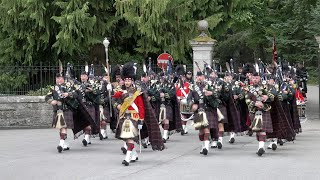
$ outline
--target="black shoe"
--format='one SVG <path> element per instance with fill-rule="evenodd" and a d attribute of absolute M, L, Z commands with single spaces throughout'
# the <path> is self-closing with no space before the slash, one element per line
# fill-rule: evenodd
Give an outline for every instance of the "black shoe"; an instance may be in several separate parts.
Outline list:
<path fill-rule="evenodd" d="M 99 135 L 100 140 L 103 140 L 104 139 L 102 134 L 100 132 Z"/>
<path fill-rule="evenodd" d="M 126 166 L 129 166 L 129 162 L 128 162 L 125 160 L 123 160 L 122 163 L 123 164 Z"/>
<path fill-rule="evenodd" d="M 91 144 L 91 142 L 90 142 L 87 144 Z"/>
<path fill-rule="evenodd" d="M 230 144 L 233 144 L 235 142 L 235 138 L 232 137 L 229 141 Z"/>
<path fill-rule="evenodd" d="M 108 139 L 108 136 L 107 136 L 105 137 L 104 138 L 104 139 Z"/>
<path fill-rule="evenodd" d="M 84 146 L 87 146 L 88 143 L 84 138 L 82 142 Z"/>
<path fill-rule="evenodd" d="M 123 147 L 121 147 L 121 149 L 124 155 L 125 154 L 127 153 L 127 149 Z"/>
<path fill-rule="evenodd" d="M 284 144 L 285 143 L 281 140 L 277 140 L 279 141 L 277 143 L 281 145 L 279 146 L 283 146 Z"/>
<path fill-rule="evenodd" d="M 63 148 L 63 151 L 71 150 L 70 149 L 68 146 L 67 148 Z"/>
<path fill-rule="evenodd" d="M 145 143 L 142 143 L 142 145 L 145 149 L 146 148 L 149 146 Z"/>
<path fill-rule="evenodd" d="M 274 152 L 277 148 L 277 145 L 276 144 L 272 144 L 272 149 Z"/>
<path fill-rule="evenodd" d="M 253 135 L 253 131 L 251 130 L 249 130 L 247 134 L 248 135 L 251 137 Z"/>
<path fill-rule="evenodd" d="M 63 149 L 60 145 L 57 147 L 58 152 L 61 153 Z"/>
<path fill-rule="evenodd" d="M 256 154 L 259 156 L 263 156 L 261 155 L 265 153 L 265 150 L 262 148 L 260 148 Z"/>
<path fill-rule="evenodd" d="M 219 142 L 217 144 L 218 149 L 222 149 L 222 144 L 223 143 Z"/>
<path fill-rule="evenodd" d="M 202 151 L 203 156 L 204 155 L 207 155 L 208 153 L 208 151 L 205 147 Z"/>
<path fill-rule="evenodd" d="M 134 162 L 138 161 L 138 157 L 137 156 L 135 160 L 131 160 L 130 163 L 134 163 Z"/>
<path fill-rule="evenodd" d="M 181 136 L 182 135 L 188 134 L 188 132 L 185 132 L 183 129 L 181 132 Z"/>
<path fill-rule="evenodd" d="M 163 138 L 163 143 L 166 143 L 166 139 Z"/>

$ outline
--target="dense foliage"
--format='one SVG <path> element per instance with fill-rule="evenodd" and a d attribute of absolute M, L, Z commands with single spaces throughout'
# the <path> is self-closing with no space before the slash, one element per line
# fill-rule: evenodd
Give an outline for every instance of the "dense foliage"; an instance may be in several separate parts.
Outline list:
<path fill-rule="evenodd" d="M 139 61 L 150 56 L 155 57 L 162 52 L 166 51 L 171 53 L 176 61 L 183 63 L 191 62 L 191 50 L 188 41 L 198 36 L 197 22 L 202 19 L 206 19 L 209 23 L 209 35 L 218 41 L 215 54 L 223 61 L 233 58 L 241 62 L 252 61 L 260 57 L 265 61 L 271 61 L 273 37 L 275 36 L 279 55 L 294 63 L 304 61 L 309 65 L 313 64 L 318 60 L 317 44 L 313 36 L 319 33 L 320 4 L 318 0 L 198 0 L 110 0 L 106 1 L 96 0 L 8 0 L 0 0 L 0 64 L 5 65 L 21 64 L 30 65 L 37 65 L 41 62 L 45 64 L 57 64 L 58 58 L 64 62 L 69 61 L 81 63 L 85 61 L 96 63 L 101 63 L 105 60 L 104 48 L 101 43 L 104 37 L 108 37 L 111 43 L 109 52 L 110 60 L 114 63 L 121 63 L 134 60 Z"/>

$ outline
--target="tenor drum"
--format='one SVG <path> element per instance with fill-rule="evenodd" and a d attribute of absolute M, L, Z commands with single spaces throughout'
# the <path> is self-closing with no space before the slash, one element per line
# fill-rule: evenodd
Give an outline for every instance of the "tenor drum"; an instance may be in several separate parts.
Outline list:
<path fill-rule="evenodd" d="M 192 120 L 193 118 L 194 112 L 193 114 L 192 109 L 193 101 L 189 101 L 185 98 L 183 99 L 181 99 L 180 103 L 180 107 L 181 119 L 184 121 Z"/>

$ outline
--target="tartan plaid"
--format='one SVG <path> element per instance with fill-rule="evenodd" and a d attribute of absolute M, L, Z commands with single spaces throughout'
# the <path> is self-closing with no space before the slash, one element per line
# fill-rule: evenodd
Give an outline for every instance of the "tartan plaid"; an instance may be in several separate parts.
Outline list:
<path fill-rule="evenodd" d="M 99 108 L 93 105 L 86 105 L 87 111 L 91 117 L 93 121 L 94 125 L 91 125 L 91 133 L 92 135 L 96 135 L 100 133 L 100 123 L 99 112 Z"/>
<path fill-rule="evenodd" d="M 150 103 L 148 100 L 147 96 L 146 94 L 142 94 L 143 96 L 144 105 L 145 109 L 145 117 L 144 121 L 146 125 L 149 137 L 149 140 L 152 146 L 152 149 L 155 150 L 162 150 L 164 149 L 164 145 L 158 122 L 158 121 Z"/>
<path fill-rule="evenodd" d="M 262 117 L 263 120 L 262 129 L 263 132 L 272 133 L 273 131 L 272 121 L 271 116 L 269 111 L 265 112 L 266 111 L 261 111 L 263 112 Z M 250 118 L 251 122 L 253 122 L 255 115 L 254 113 L 250 113 Z"/>
<path fill-rule="evenodd" d="M 295 135 L 295 133 L 292 128 L 289 121 L 291 121 L 287 118 L 286 114 L 283 109 L 281 103 L 278 98 L 279 97 L 275 97 L 274 101 L 271 104 L 271 108 L 270 112 L 272 120 L 273 132 L 271 133 L 267 133 L 267 137 L 270 138 L 275 138 L 286 139 L 290 141 L 294 139 Z"/>
<path fill-rule="evenodd" d="M 229 99 L 229 101 L 227 101 L 227 107 L 226 105 L 227 110 L 228 120 L 228 124 L 225 125 L 225 132 L 241 132 L 240 118 L 240 114 L 231 96 Z"/>

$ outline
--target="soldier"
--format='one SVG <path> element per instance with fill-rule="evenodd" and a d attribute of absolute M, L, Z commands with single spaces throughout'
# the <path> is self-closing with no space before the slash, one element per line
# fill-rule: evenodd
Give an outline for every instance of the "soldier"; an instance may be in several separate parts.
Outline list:
<path fill-rule="evenodd" d="M 158 124 L 156 120 L 150 104 L 146 97 L 140 89 L 135 87 L 133 83 L 135 79 L 136 73 L 132 63 L 128 63 L 123 66 L 122 77 L 125 81 L 125 90 L 115 93 L 114 96 L 115 98 L 119 98 L 119 104 L 114 102 L 114 106 L 119 110 L 119 119 L 117 128 L 116 133 L 116 137 L 125 141 L 127 145 L 127 149 L 125 159 L 121 162 L 126 166 L 128 166 L 130 162 L 134 162 L 138 160 L 138 155 L 136 151 L 134 143 L 138 138 L 140 133 L 139 133 L 143 126 L 143 122 L 147 124 L 151 145 L 154 150 L 163 150 L 164 148 L 163 142 L 161 138 L 161 135 Z M 152 134 L 150 137 L 150 132 Z"/>
<path fill-rule="evenodd" d="M 264 149 L 266 138 L 266 133 L 271 133 L 273 132 L 273 128 L 272 123 L 270 112 L 271 106 L 270 104 L 272 100 L 272 98 L 268 96 L 269 94 L 264 88 L 261 83 L 261 79 L 258 73 L 253 73 L 251 80 L 252 85 L 246 87 L 246 96 L 245 94 L 247 104 L 250 112 L 251 128 L 253 132 L 256 132 L 259 145 L 257 153 L 258 156 L 262 156 L 265 152 L 265 147 Z"/>
<path fill-rule="evenodd" d="M 221 115 L 217 115 L 217 108 L 219 104 L 218 96 L 214 88 L 210 82 L 205 82 L 205 77 L 203 73 L 199 71 L 197 75 L 196 83 L 194 85 L 193 92 L 192 92 L 194 99 L 194 104 L 192 105 L 192 109 L 195 113 L 195 116 L 193 120 L 193 125 L 197 131 L 199 129 L 199 139 L 202 143 L 200 154 L 207 155 L 209 150 L 210 141 L 209 140 L 210 133 L 210 129 L 218 129 L 218 121 L 221 120 Z"/>
<path fill-rule="evenodd" d="M 172 100 L 175 96 L 175 91 L 173 87 L 170 82 L 167 81 L 165 76 L 160 78 L 161 87 L 160 88 L 160 106 L 159 119 L 159 123 L 161 123 L 163 127 L 163 140 L 165 144 L 168 139 L 169 139 L 169 130 L 170 124 L 169 126 L 170 121 L 173 121 L 174 116 L 174 111 L 172 103 Z"/>
<path fill-rule="evenodd" d="M 94 125 L 92 126 L 90 125 L 85 128 L 84 129 L 84 138 L 82 142 L 84 146 L 86 146 L 91 143 L 90 136 L 92 135 L 99 134 L 100 130 L 99 106 L 100 102 L 100 97 L 99 95 L 100 93 L 96 87 L 93 77 L 93 67 L 91 67 L 90 74 L 90 81 L 88 81 L 89 78 L 86 71 L 83 71 L 81 75 L 81 84 L 78 90 L 79 94 L 80 101 L 86 106 L 90 115 L 94 121 Z"/>
<path fill-rule="evenodd" d="M 69 150 L 69 146 L 67 142 L 66 143 L 67 135 L 67 129 L 74 129 L 73 108 L 77 109 L 77 104 L 75 103 L 71 103 L 76 97 L 77 94 L 72 90 L 67 88 L 65 83 L 64 78 L 60 72 L 56 76 L 56 84 L 50 93 L 45 98 L 47 102 L 53 106 L 53 121 L 52 126 L 60 130 L 60 142 L 57 148 L 58 152 L 60 153 L 64 150 Z"/>
<path fill-rule="evenodd" d="M 107 133 L 107 123 L 109 123 L 111 122 L 111 118 L 114 116 L 111 102 L 112 86 L 109 80 L 109 76 L 108 73 L 105 73 L 103 77 L 100 81 L 102 87 L 101 88 L 101 95 L 100 100 L 101 104 L 99 105 L 100 117 L 100 131 L 99 136 L 100 140 L 106 139 L 108 138 Z"/>
<path fill-rule="evenodd" d="M 181 122 L 182 126 L 181 135 L 189 134 L 188 133 L 187 124 L 188 120 L 192 119 L 193 112 L 191 110 L 191 105 L 192 103 L 190 98 L 189 95 L 192 90 L 192 78 L 191 80 L 192 74 L 189 70 L 186 74 L 184 68 L 181 64 L 176 67 L 176 71 L 178 78 L 177 82 L 175 83 L 176 93 L 177 98 L 179 106 L 179 110 L 181 114 Z"/>

